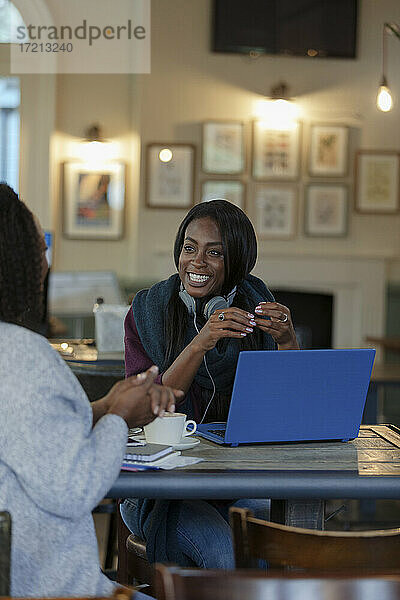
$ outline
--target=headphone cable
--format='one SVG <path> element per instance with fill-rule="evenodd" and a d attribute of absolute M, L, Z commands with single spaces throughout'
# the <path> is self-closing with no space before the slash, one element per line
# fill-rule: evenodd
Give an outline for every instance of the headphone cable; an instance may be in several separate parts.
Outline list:
<path fill-rule="evenodd" d="M 207 363 L 206 356 L 204 355 L 203 359 L 206 371 L 212 383 L 213 389 L 211 397 L 208 403 L 204 413 L 199 423 L 197 424 L 202 424 L 205 417 L 214 398 L 216 392 L 216 388 L 215 383 L 209 370 Z M 196 317 L 196 311 L 194 311 L 194 315 L 193 322 L 195 329 L 199 335 L 200 332 L 197 326 Z"/>

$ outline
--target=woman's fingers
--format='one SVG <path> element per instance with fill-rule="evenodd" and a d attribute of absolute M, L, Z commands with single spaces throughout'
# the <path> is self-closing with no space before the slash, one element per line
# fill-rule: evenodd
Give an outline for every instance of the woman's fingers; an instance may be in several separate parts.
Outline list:
<path fill-rule="evenodd" d="M 236 322 L 246 326 L 250 326 L 251 322 L 254 321 L 254 314 L 250 313 L 238 308 L 234 307 L 235 308 L 223 309 L 219 309 L 212 314 L 211 320 L 215 322 L 224 324 L 228 321 Z M 225 318 L 221 319 L 221 314 Z"/>
<path fill-rule="evenodd" d="M 147 394 L 150 399 L 151 410 L 154 415 L 158 416 L 160 412 L 160 396 L 161 394 L 159 389 L 158 386 L 152 386 L 147 393 Z"/>
<path fill-rule="evenodd" d="M 152 383 L 157 376 L 159 371 L 158 367 L 156 365 L 152 365 L 149 369 L 136 375 L 131 376 L 125 379 L 124 382 L 119 382 L 125 384 L 126 389 L 133 386 L 140 386 L 144 385 L 146 390 Z"/>
<path fill-rule="evenodd" d="M 283 323 L 290 321 L 290 310 L 286 307 L 278 303 L 266 302 L 260 302 L 258 306 L 254 309 L 257 317 L 267 317 L 269 321 L 274 321 L 278 322 Z"/>
<path fill-rule="evenodd" d="M 238 323 L 235 321 L 231 320 L 227 320 L 223 322 L 222 321 L 221 325 L 216 325 L 216 330 L 224 331 L 229 330 L 242 332 L 246 332 L 248 333 L 253 331 L 253 329 L 254 325 L 250 325 Z"/>
<path fill-rule="evenodd" d="M 263 319 L 256 319 L 257 323 L 257 326 L 264 331 L 266 331 L 269 333 L 278 333 L 282 331 L 282 327 L 286 329 L 286 324 L 281 322 Z"/>
<path fill-rule="evenodd" d="M 155 384 L 149 389 L 148 394 L 151 399 L 151 409 L 154 415 L 159 416 L 163 416 L 167 412 L 174 412 L 176 399 L 181 399 L 184 395 L 184 391 L 174 389 L 164 386 Z"/>

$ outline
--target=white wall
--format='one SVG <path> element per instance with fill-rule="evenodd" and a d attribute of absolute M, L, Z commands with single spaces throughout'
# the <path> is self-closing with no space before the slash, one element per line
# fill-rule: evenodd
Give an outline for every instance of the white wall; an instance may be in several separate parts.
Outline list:
<path fill-rule="evenodd" d="M 396 109 L 386 115 L 376 110 L 375 97 L 380 76 L 381 24 L 385 21 L 400 21 L 400 3 L 396 0 L 361 0 L 360 7 L 359 47 L 357 60 L 310 59 L 263 56 L 254 61 L 241 55 L 214 54 L 210 52 L 210 3 L 206 0 L 176 0 L 166 3 L 161 0 L 153 0 L 152 22 L 153 28 L 152 75 L 143 79 L 142 143 L 157 141 L 194 141 L 200 150 L 201 121 L 209 119 L 240 119 L 246 121 L 249 136 L 255 101 L 270 91 L 271 86 L 282 80 L 286 81 L 301 110 L 304 124 L 304 152 L 306 147 L 309 121 L 338 122 L 352 126 L 352 148 L 400 149 L 400 76 L 397 66 L 400 55 L 400 43 L 395 38 L 389 40 L 389 77 L 393 92 L 399 100 Z M 303 233 L 303 186 L 299 184 L 299 233 L 295 239 L 288 241 L 260 241 L 260 251 L 264 256 L 297 254 L 387 257 L 388 277 L 400 280 L 400 216 L 373 216 L 354 214 L 351 204 L 348 238 L 342 239 L 306 238 Z M 171 246 L 174 230 L 184 213 L 180 211 L 152 211 L 143 207 L 143 185 L 139 218 L 140 273 L 144 274 L 157 269 L 157 256 Z M 247 177 L 248 183 L 247 212 L 253 216 L 251 179 Z M 307 183 L 306 164 L 303 160 L 303 180 Z M 352 163 L 350 176 L 345 182 L 352 184 Z M 147 235 L 152 231 L 157 232 L 156 237 Z"/>
<path fill-rule="evenodd" d="M 400 150 L 400 73 L 397 67 L 400 54 L 400 43 L 395 37 L 388 40 L 388 77 L 398 103 L 390 114 L 379 113 L 375 106 L 375 96 L 381 73 L 381 28 L 384 21 L 400 22 L 400 2 L 396 0 L 360 0 L 360 18 L 358 56 L 356 60 L 312 59 L 263 56 L 255 61 L 240 55 L 210 53 L 210 0 L 152 0 L 152 75 L 135 76 L 131 75 L 61 75 L 56 78 L 55 104 L 56 108 L 55 125 L 51 140 L 50 189 L 47 214 L 43 215 L 43 194 L 36 193 L 30 204 L 38 207 L 43 219 L 51 222 L 56 233 L 55 269 L 62 270 L 113 269 L 123 276 L 157 277 L 167 275 L 172 266 L 170 251 L 177 226 L 186 212 L 178 210 L 152 210 L 145 208 L 143 172 L 139 181 L 140 141 L 142 152 L 148 142 L 194 142 L 198 149 L 198 175 L 200 171 L 201 122 L 210 119 L 239 119 L 245 121 L 249 143 L 255 102 L 269 93 L 271 86 L 285 80 L 302 113 L 304 156 L 307 148 L 309 122 L 336 122 L 352 126 L 352 153 L 357 148 Z M 61 195 L 59 185 L 60 162 L 74 158 L 76 145 L 87 126 L 95 121 L 102 123 L 105 136 L 115 142 L 119 156 L 127 165 L 127 193 L 126 234 L 123 240 L 112 242 L 65 240 L 61 234 Z M 295 239 L 288 241 L 260 241 L 260 252 L 266 261 L 269 255 L 287 256 L 288 261 L 294 255 L 386 258 L 387 279 L 400 281 L 400 216 L 370 216 L 353 213 L 351 201 L 349 233 L 345 239 L 309 239 L 303 235 L 303 184 L 308 183 L 304 160 L 302 182 L 299 186 L 299 231 Z M 24 157 L 33 189 L 41 190 L 44 155 L 34 158 Z M 248 173 L 243 179 L 247 184 L 247 212 L 252 216 L 252 182 Z M 43 109 L 40 102 L 30 108 L 31 119 Z M 200 181 L 207 177 L 200 174 L 196 182 L 196 199 L 200 190 Z M 24 184 L 24 194 L 30 196 L 29 186 Z M 351 176 L 344 180 L 352 187 Z M 37 172 L 35 165 L 41 160 L 41 167 Z"/>

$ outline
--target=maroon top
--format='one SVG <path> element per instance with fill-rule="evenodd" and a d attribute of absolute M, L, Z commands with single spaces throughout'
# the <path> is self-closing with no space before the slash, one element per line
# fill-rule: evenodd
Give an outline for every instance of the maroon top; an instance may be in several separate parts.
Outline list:
<path fill-rule="evenodd" d="M 124 322 L 125 335 L 124 339 L 125 349 L 125 373 L 126 377 L 137 374 L 150 368 L 153 364 L 145 350 L 140 339 L 134 318 L 132 306 L 131 305 Z M 190 387 L 188 393 L 192 402 L 195 420 L 201 416 L 199 408 L 200 403 L 201 391 L 200 387 L 194 381 Z M 161 384 L 163 373 L 160 373 L 155 380 L 155 382 Z M 182 399 L 179 404 L 186 400 Z"/>
<path fill-rule="evenodd" d="M 124 324 L 125 334 L 124 340 L 125 348 L 125 376 L 128 377 L 139 373 L 145 371 L 151 367 L 153 363 L 147 354 L 141 342 L 133 315 L 132 305 L 126 316 Z M 162 374 L 160 373 L 155 380 L 156 383 L 161 383 Z"/>

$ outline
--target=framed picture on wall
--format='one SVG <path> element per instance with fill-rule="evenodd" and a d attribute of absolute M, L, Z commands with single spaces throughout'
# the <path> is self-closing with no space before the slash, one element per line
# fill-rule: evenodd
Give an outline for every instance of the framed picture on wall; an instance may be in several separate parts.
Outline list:
<path fill-rule="evenodd" d="M 400 207 L 399 194 L 400 196 L 399 175 L 399 163 L 400 153 L 393 151 L 387 151 L 361 150 L 356 154 L 355 173 L 355 206 L 356 210 L 363 213 L 382 214 L 387 214 L 399 212 Z"/>
<path fill-rule="evenodd" d="M 346 175 L 348 170 L 348 144 L 349 130 L 347 126 L 335 125 L 312 124 L 310 132 L 309 161 L 309 174 L 312 176 L 335 177 L 342 177 Z"/>
<path fill-rule="evenodd" d="M 244 200 L 245 196 L 245 186 L 243 182 L 234 180 L 207 180 L 202 183 L 201 198 L 201 203 L 215 199 L 225 199 L 229 201 L 243 209 L 245 204 Z"/>
<path fill-rule="evenodd" d="M 265 180 L 279 179 L 282 180 L 294 180 L 299 176 L 300 160 L 300 133 L 301 127 L 299 122 L 294 122 L 290 128 L 286 129 L 275 129 L 266 124 L 262 121 L 255 121 L 253 124 L 253 160 L 252 171 L 254 179 Z"/>
<path fill-rule="evenodd" d="M 147 146 L 146 179 L 146 205 L 151 208 L 180 209 L 185 209 L 194 205 L 194 179 L 195 157 L 195 147 L 190 144 L 184 144 L 152 143 Z"/>
<path fill-rule="evenodd" d="M 335 237 L 345 236 L 347 232 L 348 204 L 348 190 L 347 186 L 338 184 L 311 184 L 306 188 L 305 205 L 305 233 L 310 236 Z"/>
<path fill-rule="evenodd" d="M 87 163 L 75 162 L 66 162 L 62 166 L 63 212 L 63 235 L 68 238 L 77 239 L 117 240 L 123 237 L 125 201 L 125 165 L 118 162 L 112 162 L 98 169 L 88 167 Z"/>
<path fill-rule="evenodd" d="M 244 170 L 245 161 L 244 150 L 244 126 L 242 122 L 234 121 L 212 121 L 203 123 L 202 136 L 202 169 L 205 173 L 232 175 L 241 174 Z"/>
<path fill-rule="evenodd" d="M 256 228 L 258 235 L 263 238 L 280 239 L 287 239 L 295 236 L 297 224 L 297 191 L 294 186 L 262 185 L 258 185 L 255 190 Z"/>

